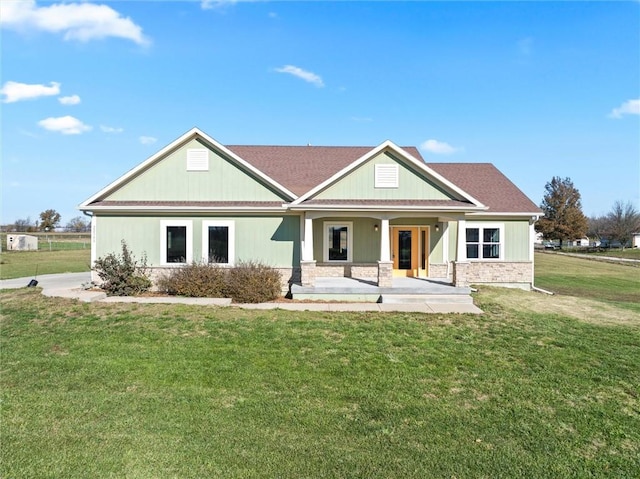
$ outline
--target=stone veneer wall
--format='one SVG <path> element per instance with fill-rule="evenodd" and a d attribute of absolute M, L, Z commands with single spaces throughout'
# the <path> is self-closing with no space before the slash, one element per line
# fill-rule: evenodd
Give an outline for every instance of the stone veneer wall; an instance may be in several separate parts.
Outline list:
<path fill-rule="evenodd" d="M 533 283 L 533 262 L 468 262 L 466 269 L 466 279 L 468 284 L 492 284 L 502 286 L 520 287 L 526 289 L 530 289 Z"/>
<path fill-rule="evenodd" d="M 433 278 L 444 278 L 451 279 L 447 277 L 450 277 L 453 269 L 452 265 L 449 269 L 449 275 L 447 275 L 447 263 L 440 263 L 438 264 L 430 263 L 428 273 L 429 271 L 428 277 Z"/>
<path fill-rule="evenodd" d="M 316 267 L 316 277 L 346 277 L 369 278 L 377 279 L 378 273 L 378 264 L 361 264 L 357 263 L 343 264 L 336 264 L 318 263 Z"/>

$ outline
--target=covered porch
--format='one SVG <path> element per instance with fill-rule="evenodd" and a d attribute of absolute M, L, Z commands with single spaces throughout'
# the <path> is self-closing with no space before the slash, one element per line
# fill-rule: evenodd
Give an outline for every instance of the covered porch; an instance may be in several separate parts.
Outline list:
<path fill-rule="evenodd" d="M 305 211 L 301 216 L 301 243 L 300 282 L 293 287 L 299 294 L 306 288 L 321 289 L 347 287 L 362 294 L 372 294 L 397 290 L 409 289 L 408 294 L 427 289 L 433 291 L 436 286 L 467 286 L 463 273 L 466 262 L 457 261 L 466 245 L 457 233 L 459 227 L 464 227 L 464 214 L 448 212 L 414 210 L 409 211 Z M 373 286 L 380 291 L 372 291 Z"/>

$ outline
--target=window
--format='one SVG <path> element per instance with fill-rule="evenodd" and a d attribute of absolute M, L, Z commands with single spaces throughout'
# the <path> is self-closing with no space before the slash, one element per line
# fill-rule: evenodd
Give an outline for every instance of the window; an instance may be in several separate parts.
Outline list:
<path fill-rule="evenodd" d="M 352 262 L 352 222 L 343 222 L 341 223 L 325 223 L 324 228 L 325 232 L 324 237 L 324 261 L 330 262 L 334 261 L 339 262 Z"/>
<path fill-rule="evenodd" d="M 203 236 L 202 240 L 203 254 L 203 262 L 220 264 L 233 265 L 235 258 L 235 226 L 233 221 L 203 221 Z"/>
<path fill-rule="evenodd" d="M 375 188 L 398 188 L 399 182 L 399 168 L 397 164 L 375 164 L 375 179 L 374 184 Z"/>
<path fill-rule="evenodd" d="M 204 148 L 198 149 L 191 148 L 187 150 L 187 171 L 209 171 L 209 150 Z"/>
<path fill-rule="evenodd" d="M 192 260 L 192 225 L 191 221 L 176 221 L 166 220 L 161 222 L 161 230 L 160 234 L 161 242 L 161 264 L 165 265 L 182 264 L 190 263 Z"/>
<path fill-rule="evenodd" d="M 502 225 L 489 225 L 479 226 L 466 227 L 466 255 L 467 259 L 489 259 L 496 260 L 503 258 L 502 251 L 503 244 L 501 241 L 502 236 Z"/>

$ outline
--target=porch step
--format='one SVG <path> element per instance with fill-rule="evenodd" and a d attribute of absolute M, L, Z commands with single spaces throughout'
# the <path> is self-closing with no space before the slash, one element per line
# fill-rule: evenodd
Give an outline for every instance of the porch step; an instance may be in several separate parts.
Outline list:
<path fill-rule="evenodd" d="M 383 294 L 380 298 L 379 302 L 389 304 L 473 304 L 473 298 L 468 294 Z"/>

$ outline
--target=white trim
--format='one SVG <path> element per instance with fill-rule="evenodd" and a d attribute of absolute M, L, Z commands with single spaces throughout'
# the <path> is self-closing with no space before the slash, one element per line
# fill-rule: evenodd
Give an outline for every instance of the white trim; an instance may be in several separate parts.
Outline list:
<path fill-rule="evenodd" d="M 385 262 L 391 262 L 391 231 L 390 223 L 389 219 L 385 218 L 381 218 L 381 222 L 380 229 L 381 233 L 380 246 L 380 261 Z"/>
<path fill-rule="evenodd" d="M 328 221 L 323 223 L 323 261 L 331 263 L 349 263 L 353 261 L 353 222 L 347 221 L 344 222 L 340 221 Z M 329 260 L 329 244 L 328 231 L 330 227 L 347 227 L 347 260 Z"/>
<path fill-rule="evenodd" d="M 90 258 L 91 264 L 92 271 L 97 259 L 97 216 L 91 216 L 91 260 Z"/>
<path fill-rule="evenodd" d="M 486 262 L 484 261 L 496 262 L 505 260 L 504 254 L 505 246 L 504 223 L 474 222 L 467 221 L 461 235 L 464 248 L 463 248 L 465 260 L 476 262 Z M 498 229 L 500 238 L 499 245 L 499 258 L 482 258 L 483 234 L 483 229 Z M 466 253 L 467 253 L 466 229 L 470 228 L 475 228 L 479 229 L 479 240 L 478 244 L 479 250 L 478 252 L 479 258 L 468 258 Z"/>
<path fill-rule="evenodd" d="M 442 245 L 442 250 L 443 262 L 449 262 L 449 235 L 450 237 L 449 222 L 447 221 L 442 221 L 438 220 L 442 225 L 442 233 L 441 237 Z"/>
<path fill-rule="evenodd" d="M 460 188 L 443 177 L 427 166 L 424 162 L 419 160 L 389 140 L 387 140 L 329 178 L 292 202 L 292 206 L 298 205 L 304 201 L 312 197 L 356 168 L 376 155 L 386 149 L 390 149 L 403 159 L 432 178 L 451 191 L 456 193 L 472 203 L 477 207 L 487 209 L 482 203 Z"/>
<path fill-rule="evenodd" d="M 192 263 L 193 259 L 193 222 L 190 220 L 160 220 L 160 264 L 163 266 L 180 266 Z M 171 226 L 182 227 L 186 227 L 186 255 L 185 262 L 177 263 L 168 263 L 166 259 L 167 246 L 166 233 L 167 227 L 173 227 Z"/>
<path fill-rule="evenodd" d="M 313 219 L 305 213 L 302 218 L 301 227 L 303 232 L 301 236 L 302 238 L 302 261 L 313 261 Z"/>
<path fill-rule="evenodd" d="M 77 207 L 81 210 L 92 210 L 90 204 L 112 193 L 125 183 L 157 162 L 163 159 L 166 155 L 190 141 L 198 137 L 208 143 L 214 149 L 216 149 L 228 156 L 248 170 L 252 173 L 292 199 L 298 198 L 297 196 L 286 188 L 244 160 L 227 148 L 197 128 L 193 128 L 129 171 L 83 202 Z"/>
<path fill-rule="evenodd" d="M 215 263 L 221 265 L 231 266 L 235 265 L 235 221 L 231 220 L 204 220 L 202 223 L 202 241 L 201 245 L 202 251 L 202 260 L 205 264 L 209 262 L 208 251 L 208 231 L 209 227 L 223 226 L 228 228 L 228 259 L 227 263 Z"/>

